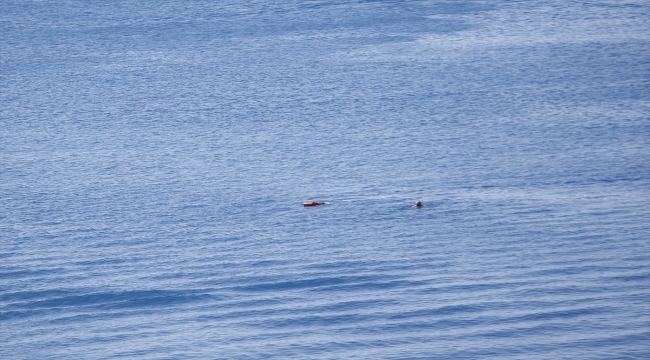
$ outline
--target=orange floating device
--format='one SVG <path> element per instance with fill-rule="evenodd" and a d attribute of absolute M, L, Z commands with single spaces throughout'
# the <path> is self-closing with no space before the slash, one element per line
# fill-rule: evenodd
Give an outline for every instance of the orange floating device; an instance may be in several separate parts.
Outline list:
<path fill-rule="evenodd" d="M 316 206 L 322 205 L 326 203 L 322 202 L 308 201 L 306 201 L 302 203 L 305 207 Z"/>

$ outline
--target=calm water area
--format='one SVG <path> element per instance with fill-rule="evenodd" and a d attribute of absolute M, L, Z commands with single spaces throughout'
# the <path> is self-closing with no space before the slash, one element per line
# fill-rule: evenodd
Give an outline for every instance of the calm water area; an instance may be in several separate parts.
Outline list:
<path fill-rule="evenodd" d="M 0 359 L 650 359 L 650 0 L 555 1 L 419 1 L 258 0 L 250 1 L 72 1 L 2 0 L 0 4 Z M 319 207 L 302 207 L 309 200 L 327 202 Z M 427 207 L 411 208 L 418 199 Z"/>

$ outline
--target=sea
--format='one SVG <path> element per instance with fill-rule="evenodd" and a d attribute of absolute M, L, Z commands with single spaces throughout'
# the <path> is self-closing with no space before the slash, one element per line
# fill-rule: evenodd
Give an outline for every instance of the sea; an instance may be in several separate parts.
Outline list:
<path fill-rule="evenodd" d="M 650 1 L 646 0 L 286 0 L 188 0 L 1 0 L 0 5 L 0 359 L 650 359 Z M 303 207 L 305 201 L 325 202 L 321 206 Z"/>

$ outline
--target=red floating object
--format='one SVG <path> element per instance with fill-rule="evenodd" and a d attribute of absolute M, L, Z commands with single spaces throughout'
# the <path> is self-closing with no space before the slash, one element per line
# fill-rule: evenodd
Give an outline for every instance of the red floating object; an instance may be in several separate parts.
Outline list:
<path fill-rule="evenodd" d="M 308 201 L 306 201 L 302 203 L 305 207 L 316 206 L 322 205 L 326 203 L 322 202 Z"/>

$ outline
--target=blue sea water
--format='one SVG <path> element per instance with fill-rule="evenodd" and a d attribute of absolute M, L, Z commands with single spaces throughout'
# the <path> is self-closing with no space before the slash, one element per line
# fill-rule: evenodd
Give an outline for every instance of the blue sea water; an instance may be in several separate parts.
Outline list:
<path fill-rule="evenodd" d="M 0 359 L 189 359 L 650 359 L 650 4 L 647 0 L 555 1 L 265 1 L 54 1 L 2 0 L 0 8 Z M 310 209 L 301 205 L 309 199 L 328 204 Z M 428 207 L 410 208 L 419 199 Z"/>

